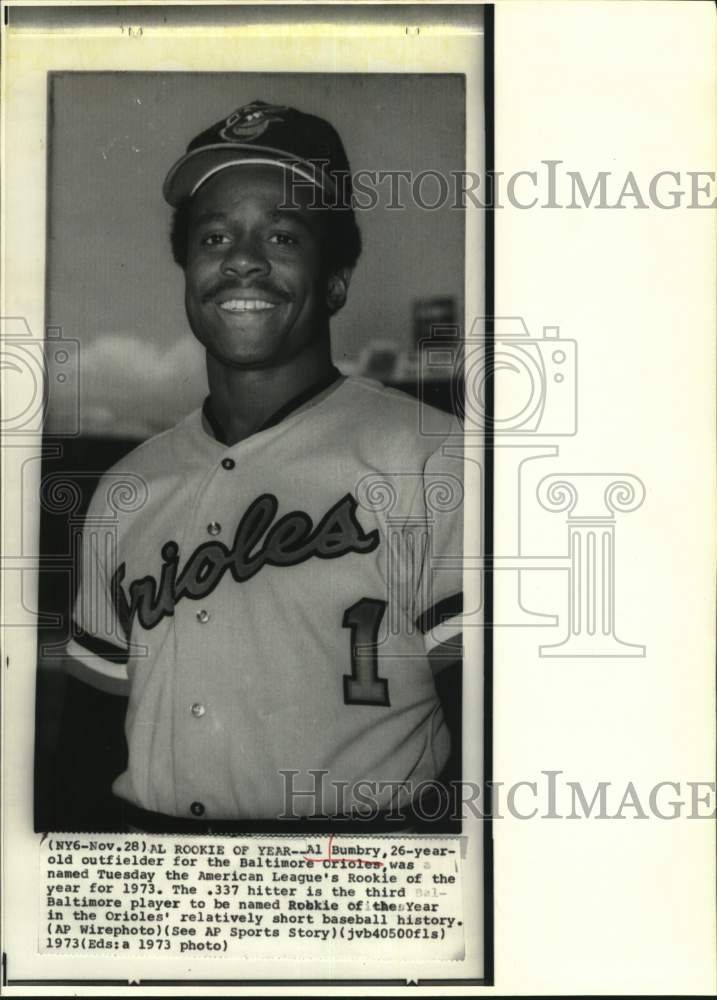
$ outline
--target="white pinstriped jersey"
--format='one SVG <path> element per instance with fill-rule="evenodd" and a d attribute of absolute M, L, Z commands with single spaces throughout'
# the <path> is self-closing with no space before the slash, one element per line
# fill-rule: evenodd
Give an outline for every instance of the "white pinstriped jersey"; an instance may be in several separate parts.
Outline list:
<path fill-rule="evenodd" d="M 340 811 L 352 810 L 356 782 L 419 782 L 436 778 L 448 759 L 450 741 L 427 654 L 459 630 L 463 507 L 461 433 L 455 419 L 364 378 L 339 379 L 269 426 L 228 448 L 212 435 L 200 410 L 133 451 L 103 477 L 90 505 L 83 535 L 82 572 L 70 649 L 76 673 L 99 686 L 128 685 L 128 768 L 114 783 L 115 794 L 142 808 L 181 817 L 273 819 L 285 812 L 286 771 L 294 771 L 293 788 L 313 787 L 309 771 L 325 770 L 324 782 L 347 782 Z M 396 797 L 396 785 L 383 787 L 378 802 L 387 808 Z M 313 813 L 317 803 L 309 797 L 293 802 L 297 812 Z"/>

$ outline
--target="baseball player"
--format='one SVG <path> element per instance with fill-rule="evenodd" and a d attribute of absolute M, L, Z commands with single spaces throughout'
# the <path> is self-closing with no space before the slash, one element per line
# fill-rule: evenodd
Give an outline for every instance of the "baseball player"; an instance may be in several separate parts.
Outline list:
<path fill-rule="evenodd" d="M 185 276 L 186 313 L 193 332 L 206 351 L 209 394 L 202 408 L 131 452 L 101 480 L 88 511 L 69 655 L 71 674 L 104 691 L 127 692 L 127 767 L 112 784 L 130 827 L 148 830 L 219 830 L 236 823 L 327 815 L 342 818 L 368 811 L 380 821 L 420 785 L 438 779 L 450 753 L 450 736 L 435 681 L 435 665 L 453 661 L 460 653 L 462 503 L 460 433 L 453 418 L 365 378 L 343 377 L 331 361 L 329 320 L 346 302 L 351 274 L 360 252 L 347 158 L 339 136 L 328 122 L 295 109 L 256 102 L 240 108 L 196 137 L 166 177 L 163 196 L 174 209 L 172 251 Z M 125 475 L 135 488 L 134 502 L 117 503 L 117 485 Z"/>

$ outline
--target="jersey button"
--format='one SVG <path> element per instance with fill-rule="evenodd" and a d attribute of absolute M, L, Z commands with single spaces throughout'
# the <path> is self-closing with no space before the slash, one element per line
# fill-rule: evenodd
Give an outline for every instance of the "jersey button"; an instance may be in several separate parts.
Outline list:
<path fill-rule="evenodd" d="M 221 531 L 221 525 L 217 522 L 212 520 L 207 526 L 207 530 L 210 535 L 214 536 L 218 535 Z"/>
<path fill-rule="evenodd" d="M 196 817 L 200 817 L 204 815 L 205 811 L 205 806 L 200 802 L 196 801 L 191 804 L 190 808 L 190 812 Z"/>
<path fill-rule="evenodd" d="M 210 614 L 204 609 L 203 609 L 196 613 L 196 618 L 198 622 L 202 624 L 207 623 L 210 619 Z"/>
<path fill-rule="evenodd" d="M 227 470 L 233 470 L 236 464 L 234 460 L 230 458 L 224 458 L 221 463 L 222 467 Z"/>
<path fill-rule="evenodd" d="M 205 706 L 200 703 L 194 703 L 191 707 L 191 714 L 196 718 L 201 718 L 205 714 L 206 710 Z"/>

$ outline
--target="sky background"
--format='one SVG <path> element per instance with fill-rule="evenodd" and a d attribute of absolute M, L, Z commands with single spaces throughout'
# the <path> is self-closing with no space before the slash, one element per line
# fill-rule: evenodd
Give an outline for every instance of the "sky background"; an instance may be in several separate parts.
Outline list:
<path fill-rule="evenodd" d="M 79 342 L 82 433 L 144 437 L 171 425 L 202 402 L 206 389 L 203 352 L 192 338 L 183 309 L 183 273 L 172 261 L 168 238 L 171 210 L 160 195 L 165 174 L 196 134 L 252 99 L 291 105 L 329 119 L 342 137 L 352 170 L 437 170 L 446 175 L 465 168 L 465 83 L 461 75 L 70 72 L 53 74 L 50 81 L 50 137 L 46 323 Z M 462 317 L 464 277 L 464 215 L 450 206 L 430 212 L 410 203 L 405 211 L 387 211 L 387 187 L 377 210 L 357 213 L 365 248 L 354 275 L 346 308 L 331 322 L 335 361 L 354 360 L 370 341 L 390 341 L 403 350 L 412 344 L 412 305 L 417 298 L 448 296 L 455 298 Z M 51 396 L 48 431 L 61 430 L 67 416 Z M 435 188 L 426 185 L 426 197 L 435 197 Z"/>

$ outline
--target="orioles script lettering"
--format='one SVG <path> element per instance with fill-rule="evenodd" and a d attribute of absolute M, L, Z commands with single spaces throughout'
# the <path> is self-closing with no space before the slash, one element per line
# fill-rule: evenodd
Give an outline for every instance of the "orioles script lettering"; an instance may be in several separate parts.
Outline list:
<path fill-rule="evenodd" d="M 239 522 L 231 549 L 218 540 L 200 544 L 188 558 L 180 571 L 180 548 L 175 541 L 169 540 L 161 548 L 162 564 L 158 581 L 150 575 L 132 581 L 128 586 L 129 598 L 122 586 L 127 567 L 121 563 L 112 577 L 112 595 L 123 627 L 128 635 L 135 614 L 144 629 L 153 629 L 164 617 L 173 615 L 176 604 L 183 598 L 202 599 L 214 590 L 228 571 L 237 583 L 248 581 L 266 565 L 285 567 L 296 565 L 310 558 L 333 559 L 349 553 L 369 553 L 379 545 L 378 530 L 365 532 L 356 517 L 357 500 L 348 492 L 332 506 L 315 527 L 307 512 L 293 510 L 275 521 L 279 501 L 273 494 L 263 494 L 251 503 Z"/>

